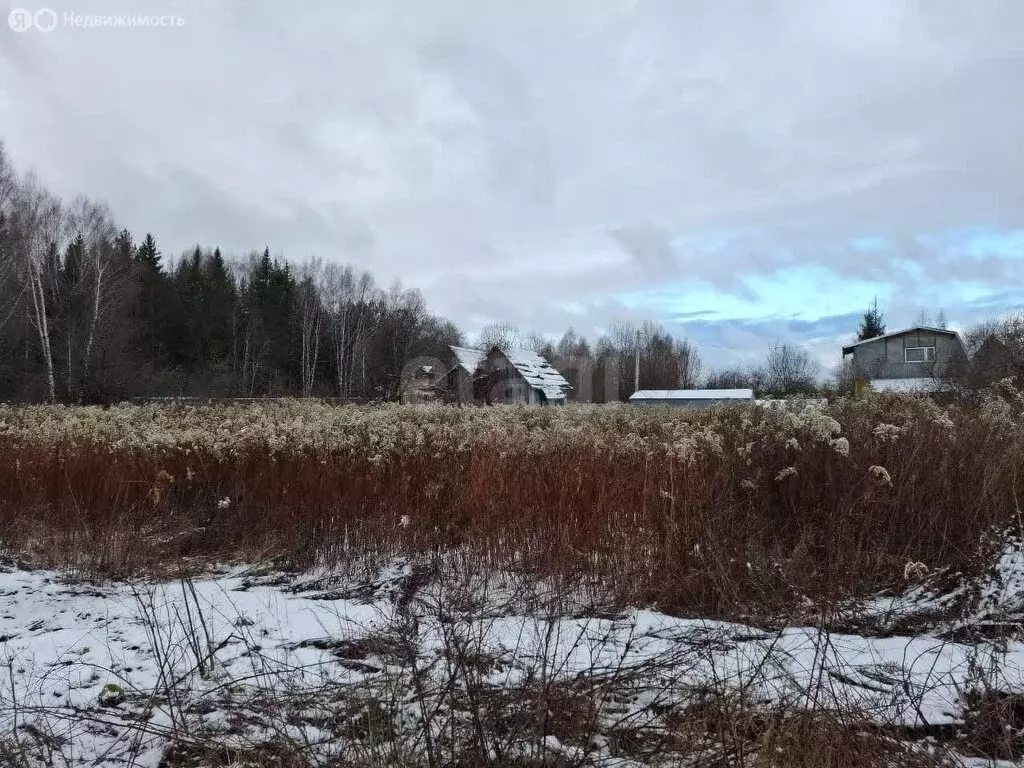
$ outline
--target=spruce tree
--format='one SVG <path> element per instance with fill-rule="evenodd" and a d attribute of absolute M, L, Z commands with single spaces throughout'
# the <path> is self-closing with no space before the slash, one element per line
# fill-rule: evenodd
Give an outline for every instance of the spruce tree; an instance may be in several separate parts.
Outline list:
<path fill-rule="evenodd" d="M 138 279 L 138 314 L 140 319 L 141 347 L 154 373 L 163 368 L 180 360 L 180 351 L 183 334 L 183 325 L 181 309 L 170 276 L 164 271 L 161 253 L 152 234 L 147 234 L 135 252 L 135 262 Z"/>
<path fill-rule="evenodd" d="M 70 289 L 78 283 L 82 276 L 83 264 L 85 257 L 85 243 L 83 235 L 80 232 L 76 237 L 67 247 L 64 257 L 63 282 L 66 289 Z"/>
<path fill-rule="evenodd" d="M 130 266 L 132 260 L 136 253 L 131 234 L 124 228 L 115 238 L 113 244 L 113 256 L 116 267 L 119 271 L 127 270 Z"/>
<path fill-rule="evenodd" d="M 886 331 L 886 327 L 884 321 L 884 316 L 878 308 L 877 298 L 875 298 L 868 310 L 863 316 L 857 337 L 858 341 L 862 341 L 884 335 Z"/>
<path fill-rule="evenodd" d="M 235 282 L 218 247 L 203 265 L 204 302 L 201 308 L 203 321 L 204 363 L 209 366 L 216 367 L 226 366 L 229 360 L 232 338 L 232 320 L 235 308 L 236 294 Z"/>
<path fill-rule="evenodd" d="M 202 267 L 203 255 L 201 247 L 197 244 L 190 256 L 182 259 L 176 266 L 174 277 L 174 284 L 181 306 L 184 333 L 182 339 L 182 357 L 188 371 L 191 375 L 205 368 L 208 355 L 204 335 L 204 310 L 206 295 L 204 275 Z"/>
<path fill-rule="evenodd" d="M 162 273 L 161 255 L 159 251 L 155 240 L 152 234 L 147 234 L 145 238 L 136 251 L 136 258 L 140 265 L 147 269 L 152 273 Z"/>

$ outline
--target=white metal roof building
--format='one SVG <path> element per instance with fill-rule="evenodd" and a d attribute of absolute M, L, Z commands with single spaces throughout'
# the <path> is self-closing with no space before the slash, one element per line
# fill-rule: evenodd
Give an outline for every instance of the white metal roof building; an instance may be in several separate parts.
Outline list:
<path fill-rule="evenodd" d="M 455 346 L 448 346 L 455 359 L 455 366 L 461 368 L 471 376 L 486 357 L 486 352 L 482 350 Z"/>
<path fill-rule="evenodd" d="M 754 402 L 754 394 L 752 389 L 692 389 L 690 390 L 638 390 L 628 399 L 631 404 L 641 406 L 665 406 L 689 409 L 701 409 L 714 407 L 718 405 Z"/>
<path fill-rule="evenodd" d="M 506 358 L 531 388 L 544 395 L 545 400 L 549 402 L 565 402 L 570 387 L 569 382 L 544 357 L 537 353 L 529 350 L 513 349 L 505 349 L 500 351 Z"/>
<path fill-rule="evenodd" d="M 477 375 L 485 376 L 489 374 L 497 377 L 488 386 L 489 390 L 486 402 L 530 404 L 565 404 L 571 386 L 562 374 L 543 356 L 531 350 L 515 349 L 503 349 L 496 345 L 487 350 L 449 346 L 453 356 L 453 366 L 447 375 L 450 385 L 457 390 L 459 403 L 481 402 L 480 394 L 475 392 L 473 380 Z"/>

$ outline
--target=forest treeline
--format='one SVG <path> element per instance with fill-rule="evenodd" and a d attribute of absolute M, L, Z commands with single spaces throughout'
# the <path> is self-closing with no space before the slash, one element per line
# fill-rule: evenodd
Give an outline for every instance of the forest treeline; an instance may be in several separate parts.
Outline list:
<path fill-rule="evenodd" d="M 33 173 L 19 175 L 0 145 L 0 400 L 105 403 L 136 397 L 213 397 L 320 396 L 359 399 L 397 399 L 410 361 L 425 358 L 447 359 L 447 345 L 467 343 L 455 323 L 430 311 L 421 292 L 397 283 L 381 287 L 369 272 L 347 263 L 313 259 L 297 264 L 264 248 L 242 256 L 223 254 L 219 248 L 199 246 L 173 257 L 163 253 L 153 233 L 137 237 L 117 224 L 108 206 L 83 196 L 67 202 L 54 195 Z M 647 387 L 692 386 L 700 375 L 700 362 L 693 346 L 649 322 L 639 328 L 620 323 L 592 345 L 569 329 L 557 344 L 499 323 L 485 328 L 478 344 L 500 343 L 528 347 L 548 356 L 570 376 L 590 375 L 603 382 L 595 388 L 575 387 L 595 400 L 620 399 L 632 392 L 635 353 L 640 346 L 642 380 Z"/>

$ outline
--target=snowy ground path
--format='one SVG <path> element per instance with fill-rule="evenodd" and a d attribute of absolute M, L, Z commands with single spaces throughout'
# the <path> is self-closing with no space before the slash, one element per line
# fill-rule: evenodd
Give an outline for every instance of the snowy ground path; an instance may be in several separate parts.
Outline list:
<path fill-rule="evenodd" d="M 70 583 L 55 572 L 14 570 L 0 573 L 0 734 L 27 734 L 48 756 L 41 765 L 160 766 L 170 741 L 188 744 L 199 734 L 217 734 L 255 744 L 281 733 L 308 746 L 326 761 L 363 740 L 371 727 L 368 702 L 385 702 L 395 715 L 387 728 L 420 722 L 446 733 L 442 691 L 453 679 L 452 647 L 459 649 L 460 669 L 488 690 L 523 689 L 541 678 L 554 685 L 586 679 L 615 682 L 618 706 L 601 715 L 638 727 L 654 725 L 660 713 L 705 690 L 741 690 L 760 699 L 816 708 L 859 709 L 881 724 L 933 729 L 962 721 L 962 694 L 984 673 L 1004 691 L 1024 692 L 1024 643 L 962 644 L 931 635 L 863 637 L 796 627 L 770 632 L 733 623 L 676 618 L 648 610 L 583 615 L 578 611 L 553 611 L 504 585 L 455 591 L 429 582 L 417 585 L 412 570 L 400 562 L 368 580 L 321 574 L 252 576 L 239 568 L 197 580 L 100 585 Z M 279 695 L 289 713 L 275 721 L 267 700 Z M 570 749 L 549 738 L 550 749 Z"/>

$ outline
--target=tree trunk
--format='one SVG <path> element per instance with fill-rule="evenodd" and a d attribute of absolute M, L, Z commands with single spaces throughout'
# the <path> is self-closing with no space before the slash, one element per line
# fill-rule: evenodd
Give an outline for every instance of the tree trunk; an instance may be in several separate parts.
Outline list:
<path fill-rule="evenodd" d="M 84 399 L 85 391 L 90 370 L 91 358 L 99 317 L 105 268 L 99 263 L 100 255 L 96 253 L 95 288 L 93 294 L 93 302 L 92 311 L 84 357 L 81 384 L 79 396 L 80 400 Z"/>
<path fill-rule="evenodd" d="M 50 402 L 56 402 L 54 370 L 46 311 L 46 301 L 42 283 L 42 276 L 38 267 L 34 264 L 29 266 L 29 278 L 33 301 L 34 321 L 39 337 L 41 350 L 44 360 L 47 382 L 47 392 Z"/>

